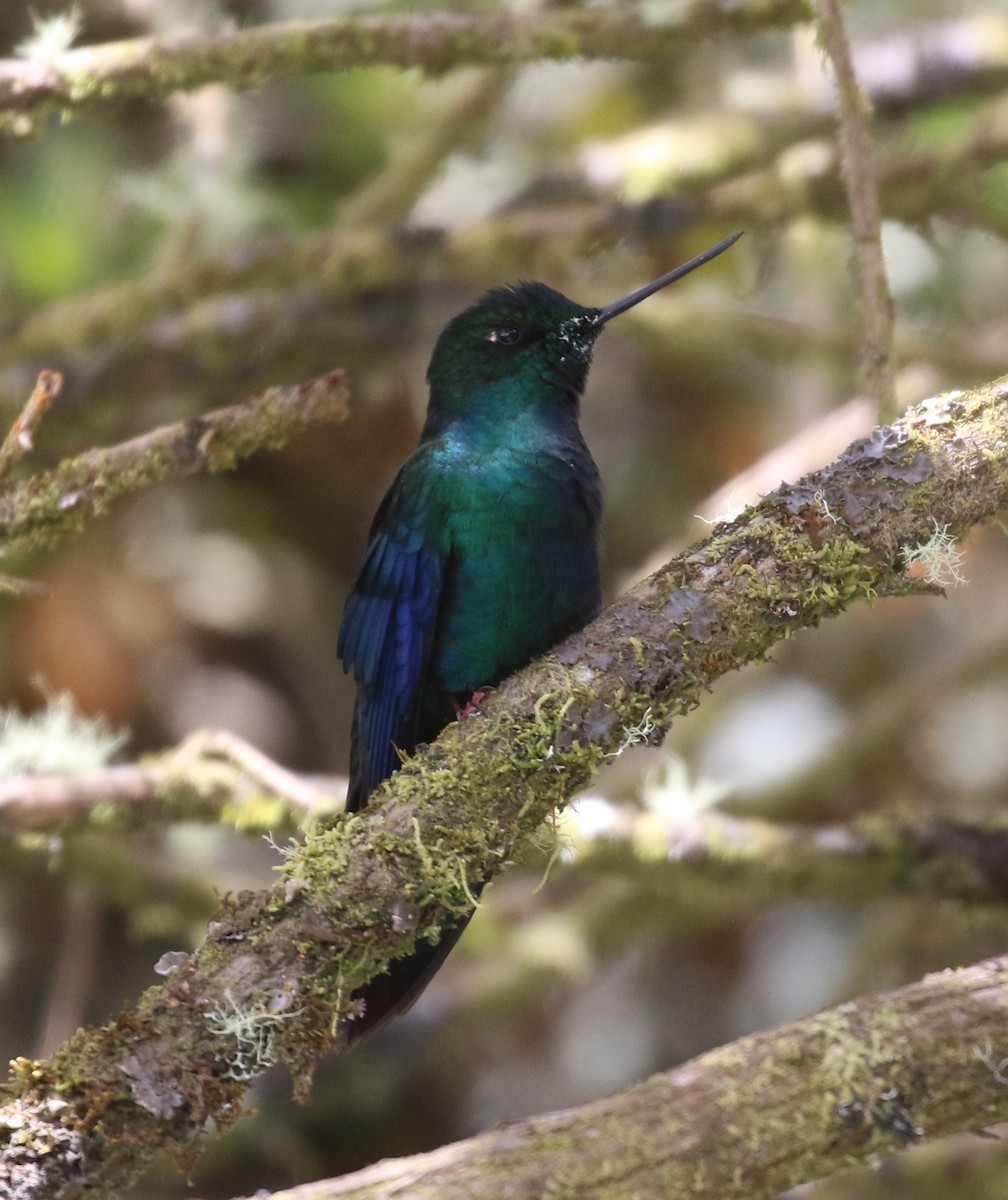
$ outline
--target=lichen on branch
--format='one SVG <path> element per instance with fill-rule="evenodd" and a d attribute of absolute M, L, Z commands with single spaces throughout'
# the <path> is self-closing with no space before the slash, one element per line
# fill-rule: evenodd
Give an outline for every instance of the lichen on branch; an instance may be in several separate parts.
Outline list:
<path fill-rule="evenodd" d="M 763 1200 L 856 1161 L 875 1160 L 921 1140 L 1006 1119 L 1008 1090 L 1000 1070 L 1008 1015 L 1008 959 L 1000 958 L 933 975 L 890 994 L 863 998 L 710 1051 L 605 1099 L 512 1123 L 429 1153 L 385 1161 L 343 1177 L 278 1192 L 284 1200 L 388 1200 L 404 1196 L 436 1196 L 441 1200 L 496 1200 L 505 1191 L 510 1200 L 535 1200 L 549 1194 L 572 1200 L 624 1200 L 645 1195 L 674 1200 Z"/>

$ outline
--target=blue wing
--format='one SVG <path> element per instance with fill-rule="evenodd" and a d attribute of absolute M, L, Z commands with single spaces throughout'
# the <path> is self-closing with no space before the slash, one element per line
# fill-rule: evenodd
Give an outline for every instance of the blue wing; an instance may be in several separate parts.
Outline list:
<path fill-rule="evenodd" d="M 411 751 L 416 740 L 414 734 L 441 597 L 445 558 L 436 541 L 438 514 L 430 502 L 429 480 L 425 477 L 421 450 L 404 465 L 376 514 L 363 566 L 345 607 L 338 648 L 345 670 L 353 672 L 357 686 L 348 810 L 362 808 L 369 794 L 400 765 L 395 746 Z"/>

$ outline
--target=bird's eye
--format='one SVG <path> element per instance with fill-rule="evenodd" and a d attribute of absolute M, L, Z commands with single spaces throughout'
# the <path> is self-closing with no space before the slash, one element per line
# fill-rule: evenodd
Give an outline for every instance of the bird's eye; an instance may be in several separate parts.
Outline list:
<path fill-rule="evenodd" d="M 522 328 L 515 325 L 506 324 L 494 328 L 486 339 L 493 343 L 505 346 L 516 346 L 525 339 L 525 332 Z"/>

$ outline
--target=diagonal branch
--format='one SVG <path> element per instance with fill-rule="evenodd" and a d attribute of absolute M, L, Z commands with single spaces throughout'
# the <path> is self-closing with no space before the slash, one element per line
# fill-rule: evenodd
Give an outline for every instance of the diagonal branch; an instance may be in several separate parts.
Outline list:
<path fill-rule="evenodd" d="M 434 75 L 462 66 L 503 66 L 547 59 L 566 61 L 577 58 L 652 61 L 689 47 L 697 38 L 771 28 L 783 28 L 808 19 L 810 10 L 804 0 L 746 0 L 728 6 L 708 0 L 691 0 L 673 19 L 658 25 L 627 9 L 560 10 L 518 15 L 503 13 L 425 13 L 419 16 L 353 17 L 268 24 L 243 30 L 165 38 L 143 38 L 69 50 L 47 59 L 0 61 L 0 114 L 26 114 L 43 107 L 75 108 L 90 103 L 136 97 L 157 97 L 219 81 L 239 90 L 255 87 L 280 74 L 304 74 L 378 65 L 420 69 Z"/>
<path fill-rule="evenodd" d="M 246 1081 L 278 1059 L 288 1062 L 302 1095 L 317 1057 L 342 1045 L 341 1031 L 355 1011 L 351 993 L 471 904 L 473 887 L 502 868 L 520 843 L 588 781 L 596 769 L 647 727 L 659 739 L 675 716 L 695 706 L 714 678 L 746 662 L 760 660 L 775 642 L 841 612 L 855 599 L 908 592 L 900 549 L 928 540 L 937 524 L 958 535 L 1008 502 L 1008 382 L 933 399 L 848 449 L 832 466 L 769 494 L 756 506 L 644 581 L 582 631 L 503 684 L 486 705 L 486 716 L 455 725 L 383 785 L 368 810 L 311 832 L 272 891 L 227 899 L 200 949 L 104 1030 L 83 1029 L 47 1062 L 16 1061 L 10 1103 L 0 1112 L 8 1143 L 0 1158 L 0 1184 L 26 1200 L 59 1200 L 124 1184 L 161 1149 L 197 1150 L 212 1124 L 223 1129 L 236 1118 Z M 973 1121 L 986 1119 L 988 1110 L 978 1096 Z"/>
<path fill-rule="evenodd" d="M 625 1200 L 646 1195 L 675 1200 L 764 1200 L 796 1185 L 828 1174 L 848 1162 L 891 1153 L 921 1139 L 984 1126 L 1008 1118 L 1008 1091 L 1003 1074 L 1008 1024 L 1008 958 L 999 957 L 959 970 L 939 973 L 887 995 L 865 997 L 764 1033 L 747 1036 L 600 1101 L 512 1123 L 433 1152 L 383 1162 L 346 1176 L 273 1193 L 272 1200 L 386 1200 L 406 1196 L 436 1196 L 441 1200 L 495 1200 L 505 1193 L 510 1200 L 531 1200 L 555 1194 L 569 1200 Z"/>

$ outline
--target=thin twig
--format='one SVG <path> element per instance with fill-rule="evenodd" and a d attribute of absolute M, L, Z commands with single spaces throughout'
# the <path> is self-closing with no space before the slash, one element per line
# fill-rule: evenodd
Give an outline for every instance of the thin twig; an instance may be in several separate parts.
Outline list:
<path fill-rule="evenodd" d="M 280 798 L 292 808 L 310 816 L 329 814 L 339 808 L 331 794 L 305 778 L 290 771 L 271 759 L 260 750 L 228 730 L 204 730 L 192 734 L 171 756 L 172 770 L 185 769 L 190 762 L 200 759 L 224 759 L 242 769 L 250 779 L 260 784 L 270 793 Z"/>
<path fill-rule="evenodd" d="M 842 150 L 840 166 L 849 205 L 857 271 L 856 279 L 862 308 L 863 343 L 861 353 L 861 370 L 864 388 L 877 404 L 877 421 L 887 424 L 896 417 L 895 385 L 892 368 L 894 310 L 881 243 L 881 211 L 870 117 L 870 102 L 857 80 L 839 0 L 816 0 L 820 41 L 833 65 L 838 91 L 838 118 Z"/>
<path fill-rule="evenodd" d="M 41 420 L 62 388 L 63 376 L 58 371 L 44 370 L 39 373 L 33 392 L 0 447 L 0 480 L 5 479 L 15 464 L 33 449 L 33 435 Z"/>

